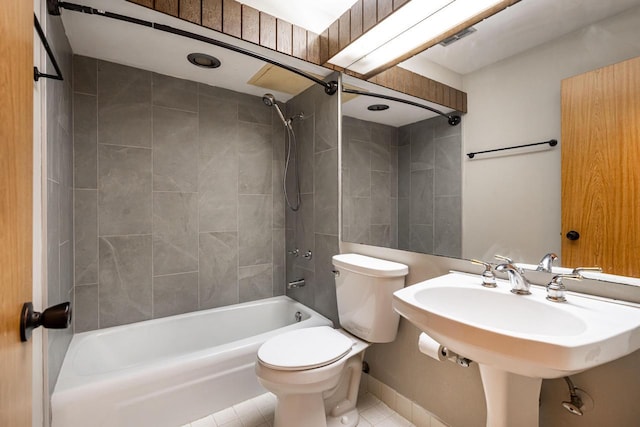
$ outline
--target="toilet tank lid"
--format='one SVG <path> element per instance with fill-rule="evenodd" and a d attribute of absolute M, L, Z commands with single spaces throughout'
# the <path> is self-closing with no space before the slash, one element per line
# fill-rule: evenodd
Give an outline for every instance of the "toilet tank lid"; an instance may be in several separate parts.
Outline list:
<path fill-rule="evenodd" d="M 339 254 L 333 256 L 333 264 L 335 267 L 342 268 L 346 270 L 374 277 L 400 277 L 408 275 L 408 266 L 400 263 L 390 261 L 362 255 L 358 254 L 349 253 L 347 254 Z"/>

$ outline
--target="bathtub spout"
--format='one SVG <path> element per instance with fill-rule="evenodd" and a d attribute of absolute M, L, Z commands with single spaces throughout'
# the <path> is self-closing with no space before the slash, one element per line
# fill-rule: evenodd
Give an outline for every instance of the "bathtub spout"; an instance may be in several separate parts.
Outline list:
<path fill-rule="evenodd" d="M 301 279 L 297 279 L 288 283 L 287 285 L 287 289 L 297 288 L 304 287 L 305 285 L 305 279 L 303 278 Z"/>

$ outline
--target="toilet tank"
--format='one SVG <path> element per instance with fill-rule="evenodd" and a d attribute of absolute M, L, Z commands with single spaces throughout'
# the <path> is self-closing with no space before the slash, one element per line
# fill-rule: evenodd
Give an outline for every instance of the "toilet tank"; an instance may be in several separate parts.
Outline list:
<path fill-rule="evenodd" d="M 335 277 L 338 311 L 341 327 L 360 338 L 372 343 L 385 343 L 395 340 L 400 316 L 392 308 L 392 293 L 404 287 L 405 277 L 408 273 L 408 266 L 398 263 L 357 254 L 340 254 L 333 256 L 333 265 L 338 272 Z"/>

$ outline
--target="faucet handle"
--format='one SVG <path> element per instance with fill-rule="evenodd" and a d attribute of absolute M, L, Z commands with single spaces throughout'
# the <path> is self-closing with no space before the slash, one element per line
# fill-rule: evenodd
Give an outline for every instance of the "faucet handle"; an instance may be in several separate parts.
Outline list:
<path fill-rule="evenodd" d="M 490 288 L 496 288 L 496 280 L 495 275 L 493 271 L 493 265 L 489 263 L 480 260 L 472 259 L 471 263 L 484 266 L 485 269 L 482 274 L 482 286 Z"/>
<path fill-rule="evenodd" d="M 573 274 L 577 274 L 583 277 L 582 272 L 586 271 L 601 272 L 602 272 L 602 268 L 598 267 L 578 267 L 573 270 Z"/>
<path fill-rule="evenodd" d="M 566 274 L 559 274 L 554 276 L 546 287 L 547 291 L 546 299 L 555 302 L 566 302 L 565 294 L 566 288 L 563 283 L 563 279 L 581 280 L 582 276 L 574 270 L 574 272 Z"/>
<path fill-rule="evenodd" d="M 510 258 L 505 256 L 499 255 L 495 254 L 497 255 L 494 255 L 494 258 L 504 261 L 508 264 L 514 264 L 514 261 Z"/>

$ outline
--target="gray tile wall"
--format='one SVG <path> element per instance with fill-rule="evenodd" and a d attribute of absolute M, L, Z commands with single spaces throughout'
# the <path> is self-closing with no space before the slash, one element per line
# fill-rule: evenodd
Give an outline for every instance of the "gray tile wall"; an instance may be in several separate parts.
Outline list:
<path fill-rule="evenodd" d="M 456 257 L 461 257 L 462 224 L 461 211 L 461 137 L 460 126 L 451 127 L 444 117 L 436 117 L 399 128 L 398 165 L 398 248 L 417 252 Z"/>
<path fill-rule="evenodd" d="M 444 118 L 437 117 L 397 128 L 343 116 L 343 232 L 345 241 L 454 257 L 461 257 L 461 138 L 460 127 L 451 127 Z"/>
<path fill-rule="evenodd" d="M 305 119 L 293 121 L 298 150 L 301 197 L 301 205 L 298 211 L 286 210 L 286 247 L 288 251 L 297 248 L 303 253 L 311 249 L 313 256 L 311 260 L 287 255 L 286 264 L 286 281 L 303 278 L 306 284 L 303 288 L 286 290 L 287 295 L 313 308 L 339 325 L 338 320 L 334 278 L 332 272 L 331 257 L 339 252 L 338 241 L 338 97 L 326 95 L 322 87 L 315 85 L 287 102 L 286 109 L 289 116 L 302 112 Z M 289 199 L 295 202 L 295 193 L 292 179 L 288 179 Z M 285 246 L 284 241 L 277 244 Z"/>
<path fill-rule="evenodd" d="M 398 166 L 398 128 L 345 116 L 343 116 L 343 163 L 342 167 L 343 177 L 343 237 L 344 241 L 394 248 L 398 248 L 397 227 L 397 213 L 398 201 L 397 196 Z"/>
<path fill-rule="evenodd" d="M 47 37 L 61 68 L 64 80 L 41 79 L 37 84 L 43 89 L 46 87 L 46 199 L 46 231 L 47 247 L 46 270 L 47 285 L 46 306 L 51 306 L 74 299 L 73 281 L 73 209 L 72 120 L 72 52 L 59 17 L 47 16 Z M 62 330 L 47 330 L 48 355 L 48 391 L 52 392 L 73 333 L 73 328 Z M 54 73 L 53 67 L 48 63 L 46 67 L 46 73 Z"/>
<path fill-rule="evenodd" d="M 79 332 L 284 294 L 284 250 L 285 230 L 282 188 L 276 184 L 283 168 L 283 134 L 273 117 L 274 111 L 264 106 L 260 98 L 91 58 L 74 56 L 75 83 L 73 96 L 76 109 L 74 154 L 75 198 L 75 328 Z"/>

